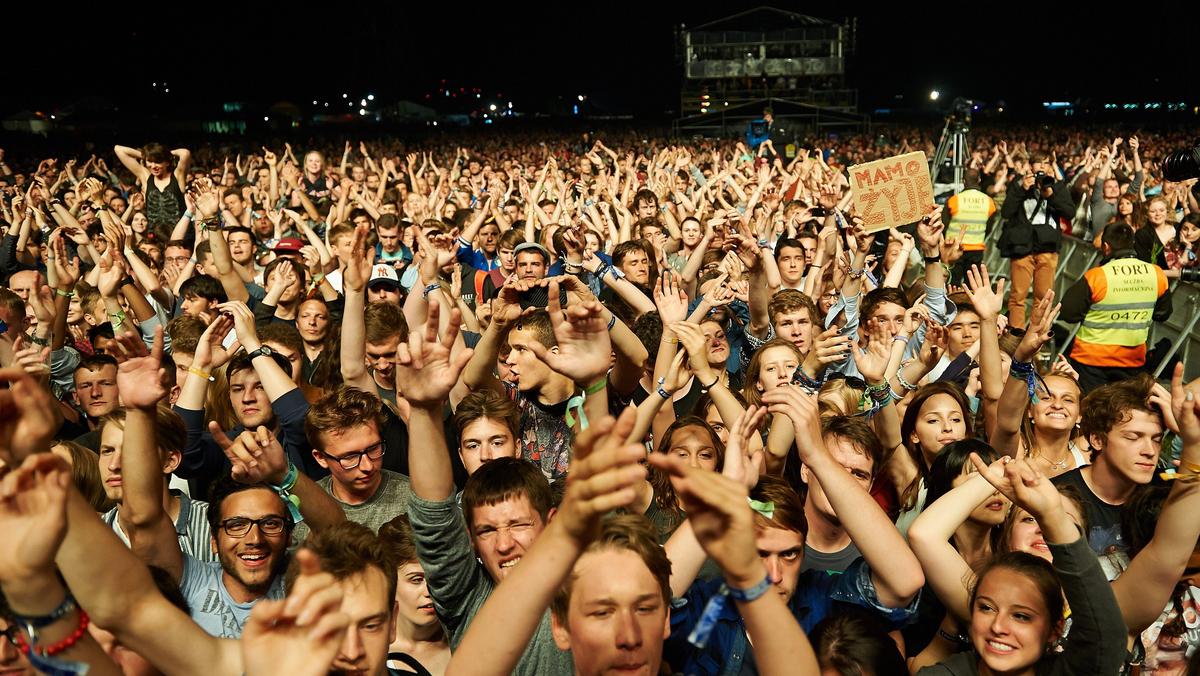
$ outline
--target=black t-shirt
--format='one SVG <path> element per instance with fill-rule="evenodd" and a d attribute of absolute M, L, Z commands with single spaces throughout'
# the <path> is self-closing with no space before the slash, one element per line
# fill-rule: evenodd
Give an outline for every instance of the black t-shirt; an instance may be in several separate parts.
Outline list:
<path fill-rule="evenodd" d="M 1121 518 L 1122 506 L 1106 503 L 1094 494 L 1081 475 L 1082 467 L 1055 477 L 1052 481 L 1057 486 L 1072 486 L 1078 490 L 1082 497 L 1089 529 L 1087 536 L 1090 548 L 1098 555 L 1127 551 L 1128 547 L 1121 533 Z"/>

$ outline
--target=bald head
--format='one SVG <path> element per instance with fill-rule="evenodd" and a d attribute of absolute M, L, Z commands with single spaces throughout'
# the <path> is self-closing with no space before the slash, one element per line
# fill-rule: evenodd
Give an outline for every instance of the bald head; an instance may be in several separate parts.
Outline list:
<path fill-rule="evenodd" d="M 8 286 L 12 290 L 24 300 L 28 301 L 31 290 L 39 285 L 41 275 L 37 271 L 29 270 L 22 270 L 11 275 Z"/>

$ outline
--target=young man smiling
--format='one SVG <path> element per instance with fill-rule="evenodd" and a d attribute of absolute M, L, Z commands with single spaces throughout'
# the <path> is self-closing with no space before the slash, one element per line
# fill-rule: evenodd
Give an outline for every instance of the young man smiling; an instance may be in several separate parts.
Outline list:
<path fill-rule="evenodd" d="M 127 386 L 125 432 L 122 447 L 122 527 L 126 529 L 132 549 L 144 562 L 164 568 L 179 581 L 195 621 L 212 636 L 237 638 L 254 604 L 261 598 L 283 598 L 282 572 L 287 563 L 287 540 L 297 518 L 307 518 L 314 531 L 346 519 L 340 508 L 288 460 L 282 446 L 264 426 L 241 434 L 234 442 L 213 425 L 215 441 L 232 463 L 232 478 L 222 478 L 214 484 L 208 516 L 212 536 L 211 547 L 219 562 L 203 562 L 181 551 L 175 524 L 164 506 L 165 477 L 157 441 L 155 410 L 167 393 L 159 380 L 163 337 L 159 329 L 153 353 L 147 353 L 140 337 L 128 333 L 118 337 L 123 356 L 118 375 Z M 295 500 L 285 502 L 284 495 L 291 495 Z"/>

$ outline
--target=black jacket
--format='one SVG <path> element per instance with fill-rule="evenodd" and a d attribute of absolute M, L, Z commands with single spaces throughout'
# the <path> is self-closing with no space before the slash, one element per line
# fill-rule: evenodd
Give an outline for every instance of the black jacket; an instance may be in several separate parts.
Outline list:
<path fill-rule="evenodd" d="M 1003 203 L 1001 215 L 1004 220 L 1003 232 L 999 242 L 1001 256 L 1008 258 L 1018 258 L 1032 254 L 1058 251 L 1062 236 L 1059 224 L 1060 219 L 1070 220 L 1074 215 L 1076 207 L 1064 182 L 1058 181 L 1053 186 L 1053 191 L 1049 199 L 1042 199 L 1036 187 L 1026 190 L 1018 183 L 1011 183 Z"/>

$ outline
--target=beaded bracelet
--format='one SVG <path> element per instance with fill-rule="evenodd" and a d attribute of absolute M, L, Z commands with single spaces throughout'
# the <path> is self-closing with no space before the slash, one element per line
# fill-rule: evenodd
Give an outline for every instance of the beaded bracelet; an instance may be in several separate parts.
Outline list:
<path fill-rule="evenodd" d="M 903 374 L 903 370 L 902 368 L 896 371 L 896 377 L 900 385 L 905 389 L 909 391 L 914 391 L 919 388 L 915 385 L 914 385 L 906 380 Z"/>

